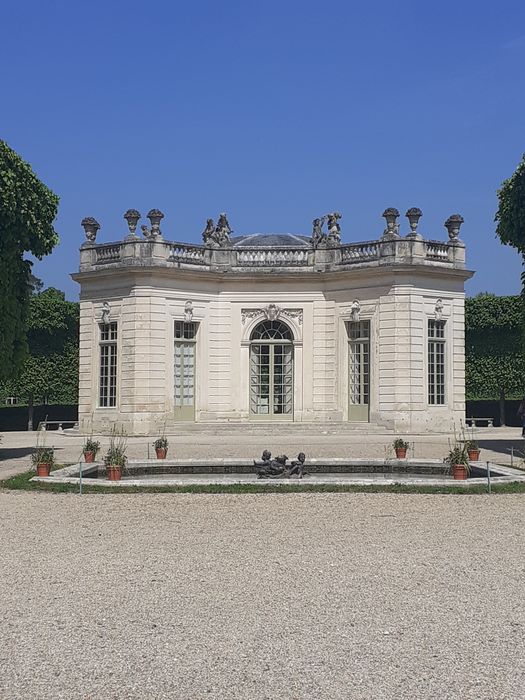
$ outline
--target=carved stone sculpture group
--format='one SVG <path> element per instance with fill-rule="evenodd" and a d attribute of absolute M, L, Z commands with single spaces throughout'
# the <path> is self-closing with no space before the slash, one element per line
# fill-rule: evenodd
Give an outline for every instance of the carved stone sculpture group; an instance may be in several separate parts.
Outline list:
<path fill-rule="evenodd" d="M 334 248 L 341 245 L 341 228 L 338 222 L 343 216 L 338 212 L 333 212 L 321 217 L 313 220 L 312 245 L 313 249 L 322 248 Z M 327 227 L 327 232 L 322 229 L 326 221 Z"/>
<path fill-rule="evenodd" d="M 305 469 L 305 454 L 302 452 L 299 453 L 296 460 L 292 460 L 288 465 L 288 458 L 285 454 L 272 459 L 270 450 L 264 450 L 260 460 L 254 460 L 254 467 L 258 478 L 262 479 L 297 478 L 301 479 L 306 474 Z"/>
<path fill-rule="evenodd" d="M 206 227 L 202 234 L 204 246 L 218 248 L 227 247 L 231 244 L 230 235 L 233 231 L 231 228 L 227 219 L 226 213 L 220 213 L 216 227 L 212 218 L 207 219 Z"/>

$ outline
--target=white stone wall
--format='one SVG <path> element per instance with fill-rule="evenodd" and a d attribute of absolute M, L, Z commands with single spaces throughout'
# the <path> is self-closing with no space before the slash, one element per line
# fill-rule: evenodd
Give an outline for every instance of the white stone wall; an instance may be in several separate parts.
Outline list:
<path fill-rule="evenodd" d="M 154 434 L 173 423 L 173 360 L 174 320 L 183 320 L 186 300 L 193 301 L 193 320 L 199 324 L 196 361 L 196 421 L 255 420 L 249 414 L 249 339 L 252 328 L 265 317 L 242 319 L 243 310 L 261 309 L 271 303 L 295 311 L 291 318 L 280 316 L 294 332 L 294 421 L 321 422 L 348 421 L 348 341 L 346 327 L 354 298 L 361 302 L 361 319 L 371 320 L 371 375 L 370 422 L 404 433 L 449 430 L 464 417 L 464 314 L 463 281 L 451 280 L 444 276 L 433 278 L 428 274 L 396 276 L 377 269 L 355 275 L 298 279 L 216 279 L 211 275 L 201 279 L 186 274 L 175 277 L 148 275 L 133 271 L 118 280 L 108 277 L 84 282 L 80 314 L 80 368 L 79 407 L 81 431 L 109 431 L 114 424 L 133 434 Z M 99 355 L 98 328 L 104 300 L 110 304 L 111 320 L 118 321 L 118 372 L 117 407 L 98 408 Z M 427 405 L 427 318 L 434 318 L 436 299 L 443 299 L 443 317 L 446 321 L 446 402 L 444 406 Z M 300 322 L 296 310 L 302 311 Z"/>

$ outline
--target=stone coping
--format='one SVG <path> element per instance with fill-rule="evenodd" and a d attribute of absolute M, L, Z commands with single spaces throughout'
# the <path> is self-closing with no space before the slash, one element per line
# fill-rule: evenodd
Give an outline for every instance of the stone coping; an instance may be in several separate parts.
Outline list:
<path fill-rule="evenodd" d="M 374 477 L 357 477 L 353 474 L 332 476 L 326 475 L 307 475 L 302 479 L 293 478 L 285 479 L 258 479 L 256 474 L 232 474 L 215 475 L 175 475 L 169 478 L 162 477 L 128 478 L 116 482 L 98 478 L 90 478 L 88 474 L 82 478 L 82 484 L 96 486 L 145 487 L 155 487 L 201 485 L 261 484 L 306 486 L 311 485 L 390 485 L 399 484 L 419 486 L 458 486 L 466 488 L 470 486 L 487 484 L 487 477 L 476 477 L 463 481 L 445 477 L 440 478 L 424 476 L 417 474 L 378 474 Z M 78 475 L 81 464 L 84 474 L 99 468 L 103 463 L 96 462 L 91 464 L 77 463 L 56 471 L 49 477 L 33 477 L 30 481 L 59 484 L 67 483 L 79 485 L 80 479 Z M 309 460 L 310 464 L 350 464 L 363 467 L 377 465 L 394 466 L 398 463 L 407 463 L 431 465 L 442 465 L 442 460 L 401 460 L 357 459 L 353 460 L 337 459 L 329 460 Z M 249 462 L 253 465 L 253 460 L 154 460 L 130 460 L 130 467 L 134 461 L 137 465 L 165 463 L 191 464 L 193 466 L 216 466 L 235 463 L 243 465 Z M 506 466 L 490 463 L 490 469 L 498 475 L 491 476 L 492 485 L 519 481 L 525 483 L 525 472 Z M 480 461 L 470 463 L 479 469 L 486 469 L 487 462 Z"/>
<path fill-rule="evenodd" d="M 131 267 L 171 267 L 213 271 L 248 273 L 281 269 L 293 272 L 311 272 L 343 270 L 361 266 L 419 265 L 465 270 L 465 248 L 462 241 L 440 241 L 406 237 L 396 237 L 350 243 L 343 243 L 332 248 L 312 248 L 304 245 L 255 247 L 232 246 L 221 248 L 211 248 L 198 244 L 170 241 L 160 238 L 151 241 L 136 238 L 105 243 L 85 242 L 80 249 L 80 272 Z"/>

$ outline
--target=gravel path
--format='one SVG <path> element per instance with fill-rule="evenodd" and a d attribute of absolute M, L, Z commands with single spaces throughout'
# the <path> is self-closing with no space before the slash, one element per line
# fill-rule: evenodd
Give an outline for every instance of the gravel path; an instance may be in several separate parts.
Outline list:
<path fill-rule="evenodd" d="M 85 496 L 0 491 L 0 695 L 1 699 L 189 699 L 388 699 L 477 700 L 523 699 L 525 683 L 525 612 L 523 603 L 525 514 L 522 496 L 416 496 L 385 494 L 198 495 L 182 494 Z"/>

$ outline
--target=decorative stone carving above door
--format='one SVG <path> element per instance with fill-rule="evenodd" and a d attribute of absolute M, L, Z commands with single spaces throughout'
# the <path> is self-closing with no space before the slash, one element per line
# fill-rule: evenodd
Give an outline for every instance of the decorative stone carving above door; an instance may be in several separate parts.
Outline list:
<path fill-rule="evenodd" d="M 282 317 L 287 317 L 296 321 L 300 325 L 302 325 L 303 317 L 303 310 L 298 308 L 282 308 L 275 304 L 269 304 L 264 307 L 260 308 L 244 309 L 246 308 L 241 309 L 241 316 L 242 324 L 245 325 L 246 321 L 260 317 L 264 317 L 268 320 L 276 320 Z"/>

